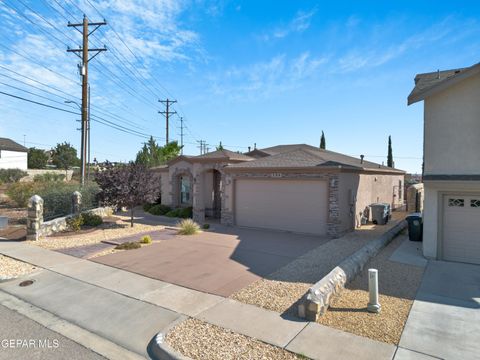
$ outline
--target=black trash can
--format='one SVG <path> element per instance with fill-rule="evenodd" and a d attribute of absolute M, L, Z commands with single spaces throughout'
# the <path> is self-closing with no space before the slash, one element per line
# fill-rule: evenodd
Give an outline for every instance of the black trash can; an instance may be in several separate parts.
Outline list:
<path fill-rule="evenodd" d="M 412 213 L 406 217 L 406 221 L 408 222 L 408 228 L 409 240 L 412 241 L 422 241 L 423 239 L 423 221 L 422 214 L 420 213 Z"/>
<path fill-rule="evenodd" d="M 388 215 L 389 209 L 388 204 L 382 203 L 375 203 L 370 205 L 372 221 L 374 224 L 383 225 L 387 223 L 389 214 Z"/>

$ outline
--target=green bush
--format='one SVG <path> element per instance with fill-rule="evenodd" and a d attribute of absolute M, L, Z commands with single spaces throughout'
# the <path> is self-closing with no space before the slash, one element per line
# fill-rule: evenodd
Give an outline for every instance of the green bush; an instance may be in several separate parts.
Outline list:
<path fill-rule="evenodd" d="M 28 202 L 29 198 L 34 195 L 38 186 L 32 183 L 28 182 L 17 182 L 19 183 L 14 183 L 8 186 L 6 193 L 11 200 L 19 207 L 26 207 Z"/>
<path fill-rule="evenodd" d="M 82 213 L 81 215 L 83 219 L 83 225 L 88 226 L 95 227 L 101 225 L 103 222 L 102 217 L 91 212 L 84 212 L 86 213 Z"/>
<path fill-rule="evenodd" d="M 136 242 L 127 242 L 120 244 L 115 247 L 115 249 L 120 250 L 128 250 L 137 249 L 141 247 L 140 243 Z"/>
<path fill-rule="evenodd" d="M 206 230 L 210 228 L 210 224 L 206 223 L 204 224 L 203 224 L 202 228 Z"/>
<path fill-rule="evenodd" d="M 66 219 L 67 227 L 68 230 L 73 231 L 78 231 L 80 230 L 82 225 L 83 225 L 83 217 L 80 215 L 75 215 L 77 216 L 70 217 Z"/>
<path fill-rule="evenodd" d="M 64 181 L 65 177 L 65 175 L 51 172 L 47 172 L 47 173 L 35 175 L 33 180 L 35 181 L 33 182 L 55 182 Z"/>
<path fill-rule="evenodd" d="M 28 173 L 20 169 L 0 169 L 0 183 L 15 183 L 19 181 L 22 178 L 28 175 Z"/>
<path fill-rule="evenodd" d="M 192 216 L 193 211 L 192 207 L 189 207 L 185 208 L 178 208 L 170 211 L 165 214 L 165 216 L 170 217 L 185 218 L 183 219 L 191 218 Z"/>
<path fill-rule="evenodd" d="M 152 207 L 156 205 L 151 203 L 147 203 L 143 205 L 143 209 L 145 212 L 149 212 Z"/>
<path fill-rule="evenodd" d="M 185 219 L 180 221 L 177 225 L 180 229 L 177 234 L 184 235 L 193 235 L 199 232 L 200 230 L 200 226 L 195 222 L 191 219 Z"/>
<path fill-rule="evenodd" d="M 156 204 L 149 209 L 148 212 L 153 215 L 164 215 L 168 213 L 171 209 L 169 206 L 160 204 Z"/>
<path fill-rule="evenodd" d="M 139 243 L 144 244 L 151 244 L 152 242 L 151 236 L 147 235 L 143 236 L 142 236 L 139 242 Z"/>

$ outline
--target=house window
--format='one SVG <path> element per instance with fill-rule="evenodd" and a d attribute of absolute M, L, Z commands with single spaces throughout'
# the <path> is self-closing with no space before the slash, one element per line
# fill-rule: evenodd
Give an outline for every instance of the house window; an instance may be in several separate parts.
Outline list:
<path fill-rule="evenodd" d="M 464 207 L 464 199 L 454 198 L 449 198 L 448 202 L 448 206 L 451 207 Z"/>
<path fill-rule="evenodd" d="M 470 202 L 470 206 L 475 208 L 479 208 L 480 206 L 480 199 L 471 199 Z"/>
<path fill-rule="evenodd" d="M 180 203 L 183 205 L 190 204 L 191 194 L 191 182 L 189 177 L 185 176 L 181 176 L 180 179 Z"/>

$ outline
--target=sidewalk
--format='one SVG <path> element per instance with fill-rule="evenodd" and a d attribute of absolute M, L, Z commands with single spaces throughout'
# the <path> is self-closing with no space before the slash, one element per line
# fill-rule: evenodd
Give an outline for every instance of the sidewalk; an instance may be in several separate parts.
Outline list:
<path fill-rule="evenodd" d="M 25 288 L 18 287 L 18 280 L 0 284 L 0 289 L 110 340 L 138 354 L 145 355 L 146 345 L 155 334 L 186 315 L 211 323 L 315 359 L 338 357 L 345 359 L 392 359 L 396 350 L 395 346 L 375 341 L 313 323 L 283 318 L 277 313 L 228 299 L 185 288 L 121 270 L 34 246 L 21 243 L 0 242 L 0 253 L 35 265 L 46 269 L 28 277 L 37 280 L 34 284 Z"/>

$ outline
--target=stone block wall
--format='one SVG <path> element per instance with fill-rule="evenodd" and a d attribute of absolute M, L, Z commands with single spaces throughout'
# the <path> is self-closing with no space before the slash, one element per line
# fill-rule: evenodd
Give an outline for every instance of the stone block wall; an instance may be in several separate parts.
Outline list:
<path fill-rule="evenodd" d="M 407 211 L 410 212 L 423 212 L 424 194 L 424 187 L 423 183 L 419 183 L 421 184 L 417 184 L 410 186 L 407 190 L 406 199 L 407 205 Z"/>

